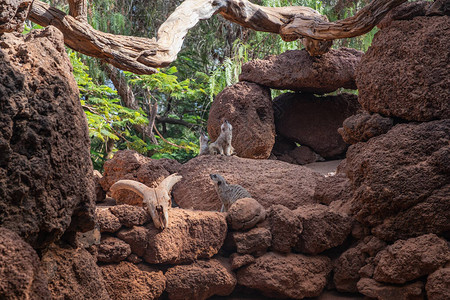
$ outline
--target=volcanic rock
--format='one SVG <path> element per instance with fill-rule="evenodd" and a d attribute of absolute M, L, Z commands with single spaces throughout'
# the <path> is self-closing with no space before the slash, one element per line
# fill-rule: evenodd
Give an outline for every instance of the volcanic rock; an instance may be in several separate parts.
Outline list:
<path fill-rule="evenodd" d="M 149 229 L 141 226 L 135 226 L 131 228 L 126 228 L 121 230 L 117 233 L 117 237 L 129 244 L 132 252 L 133 253 L 139 256 L 143 256 L 146 252 L 149 241 Z"/>
<path fill-rule="evenodd" d="M 413 2 L 407 2 L 400 5 L 389 11 L 386 15 L 377 26 L 378 28 L 383 29 L 391 25 L 392 22 L 396 20 L 411 20 L 418 16 L 425 16 L 425 15 L 431 4 L 431 2 L 427 1 L 417 1 Z"/>
<path fill-rule="evenodd" d="M 151 217 L 147 212 L 147 210 L 142 207 L 127 205 L 123 205 L 111 206 L 109 209 L 113 215 L 115 215 L 119 220 L 121 224 L 127 227 L 131 227 L 144 224 L 151 221 Z"/>
<path fill-rule="evenodd" d="M 384 117 L 376 113 L 372 114 L 366 112 L 351 116 L 343 121 L 343 126 L 337 130 L 347 144 L 354 144 L 360 142 L 364 142 L 368 140 L 373 137 L 383 134 L 389 131 L 393 126 L 393 119 Z"/>
<path fill-rule="evenodd" d="M 450 288 L 449 290 L 450 282 L 450 267 L 449 267 L 439 269 L 428 276 L 426 284 L 426 292 L 429 300 L 441 300 L 450 299 Z"/>
<path fill-rule="evenodd" d="M 312 163 L 318 160 L 319 156 L 310 148 L 307 146 L 302 146 L 298 147 L 295 147 L 293 150 L 285 152 L 282 156 L 277 156 L 277 159 L 283 161 L 293 164 L 303 165 L 305 164 Z"/>
<path fill-rule="evenodd" d="M 293 211 L 289 209 L 282 205 L 272 205 L 268 210 L 268 217 L 267 217 L 271 233 L 272 233 L 272 249 L 279 252 L 284 253 L 290 252 L 293 247 L 298 243 L 299 236 L 303 229 L 300 217 Z"/>
<path fill-rule="evenodd" d="M 24 27 L 24 23 L 27 18 L 28 14 L 32 1 L 10 0 L 0 0 L 0 9 L 1 13 L 0 18 L 0 34 L 6 32 L 11 32 L 15 31 L 19 33 L 23 31 Z"/>
<path fill-rule="evenodd" d="M 235 245 L 236 243 L 237 252 L 241 254 L 251 254 L 253 253 L 258 254 L 263 253 L 271 246 L 271 242 L 272 238 L 271 233 L 268 229 L 264 228 L 254 228 L 250 230 L 245 232 L 233 232 L 232 235 Z"/>
<path fill-rule="evenodd" d="M 126 259 L 131 253 L 130 245 L 123 241 L 115 237 L 103 236 L 100 245 L 98 245 L 98 250 L 97 259 L 102 262 L 108 262 L 106 263 L 115 262 L 119 262 Z"/>
<path fill-rule="evenodd" d="M 401 300 L 423 300 L 423 283 L 419 281 L 409 284 L 401 286 L 388 285 L 380 283 L 372 279 L 368 278 L 363 278 L 358 282 L 358 286 L 359 292 L 368 297 L 381 300 L 390 300 L 394 299 Z"/>
<path fill-rule="evenodd" d="M 351 185 L 349 179 L 343 174 L 338 174 L 333 176 L 323 177 L 318 181 L 315 189 L 314 198 L 319 203 L 327 205 L 334 201 L 341 201 L 346 202 L 351 199 L 353 194 L 351 189 Z"/>
<path fill-rule="evenodd" d="M 100 231 L 101 233 L 106 232 L 113 233 L 119 230 L 122 226 L 119 220 L 116 216 L 112 214 L 109 208 L 97 207 L 95 211 L 97 223 L 99 225 Z"/>
<path fill-rule="evenodd" d="M 250 198 L 242 198 L 233 203 L 228 211 L 227 220 L 233 230 L 244 230 L 252 228 L 258 223 L 264 220 L 266 216 L 266 212 L 265 208 L 254 199 Z"/>
<path fill-rule="evenodd" d="M 230 257 L 231 261 L 231 269 L 234 270 L 238 269 L 246 265 L 253 263 L 255 260 L 255 259 L 252 255 L 248 254 L 246 254 L 242 255 L 237 253 L 233 253 Z"/>

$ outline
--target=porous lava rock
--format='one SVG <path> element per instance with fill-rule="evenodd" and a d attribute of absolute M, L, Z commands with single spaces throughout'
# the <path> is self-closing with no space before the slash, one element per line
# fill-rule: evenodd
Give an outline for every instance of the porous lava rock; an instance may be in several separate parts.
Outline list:
<path fill-rule="evenodd" d="M 450 39 L 447 38 L 450 32 L 450 20 L 447 16 L 417 17 L 412 20 L 405 20 L 393 21 L 391 25 L 378 32 L 375 36 L 370 47 L 361 60 L 356 73 L 356 80 L 358 87 L 360 103 L 366 111 L 379 113 L 385 116 L 397 117 L 412 121 L 426 121 L 450 118 L 450 89 L 450 70 L 448 66 L 448 50 L 450 46 Z"/>
<path fill-rule="evenodd" d="M 210 108 L 208 122 L 208 133 L 211 141 L 215 141 L 219 135 L 221 126 L 224 120 L 228 120 L 233 127 L 232 136 L 232 145 L 235 149 L 236 154 L 240 157 L 260 159 L 264 159 L 268 158 L 275 142 L 275 129 L 271 96 L 270 89 L 253 83 L 244 82 L 240 82 L 226 88 L 216 96 Z"/>
<path fill-rule="evenodd" d="M 429 300 L 441 300 L 450 299 L 450 266 L 446 266 L 448 267 L 439 269 L 428 276 L 425 288 L 426 288 L 426 293 Z"/>
<path fill-rule="evenodd" d="M 360 293 L 371 298 L 369 299 L 390 300 L 394 299 L 401 300 L 419 300 L 423 299 L 423 282 L 420 281 L 405 285 L 401 286 L 389 285 L 381 283 L 369 278 L 362 278 L 358 283 L 358 288 Z"/>
<path fill-rule="evenodd" d="M 272 234 L 272 250 L 283 253 L 289 253 L 294 246 L 298 243 L 298 238 L 301 233 L 303 229 L 300 217 L 293 211 L 282 205 L 272 205 L 268 210 L 268 216 L 267 218 L 270 230 Z"/>
<path fill-rule="evenodd" d="M 182 208 L 192 208 L 200 210 L 220 210 L 222 204 L 215 190 L 209 174 L 221 174 L 229 184 L 238 184 L 242 186 L 266 209 L 274 204 L 281 204 L 291 209 L 295 209 L 300 205 L 314 203 L 313 197 L 316 181 L 321 175 L 305 167 L 272 160 L 258 160 L 246 159 L 237 157 L 203 155 L 190 160 L 182 166 L 179 172 L 184 178 L 174 186 L 173 194 L 175 202 Z"/>
<path fill-rule="evenodd" d="M 346 166 L 346 172 L 351 182 L 354 193 L 352 208 L 355 218 L 364 225 L 370 227 L 376 227 L 371 231 L 378 237 L 387 241 L 393 241 L 430 233 L 439 234 L 450 230 L 450 216 L 448 195 L 450 180 L 450 120 L 442 120 L 415 124 L 400 124 L 393 127 L 388 133 L 371 139 L 365 143 L 358 143 L 350 147 L 347 153 Z"/>
<path fill-rule="evenodd" d="M 383 134 L 390 130 L 393 126 L 394 122 L 392 118 L 383 117 L 377 113 L 371 114 L 364 112 L 359 114 L 353 115 L 343 121 L 343 126 L 337 130 L 347 144 L 354 144 L 360 142 L 364 142 L 368 140 L 373 137 Z"/>
<path fill-rule="evenodd" d="M 254 263 L 239 269 L 237 273 L 238 283 L 240 285 L 260 291 L 265 295 L 269 297 L 298 299 L 302 299 L 306 297 L 316 297 L 320 295 L 325 286 L 327 281 L 327 277 L 331 270 L 330 258 L 323 256 L 305 256 L 301 254 L 279 254 L 274 252 L 270 252 L 256 259 Z"/>
<path fill-rule="evenodd" d="M 431 274 L 450 260 L 450 250 L 447 241 L 433 234 L 428 234 L 406 240 L 399 240 L 378 253 L 375 258 L 375 268 L 373 278 L 380 282 L 393 283 L 400 284 L 417 279 L 425 275 Z"/>
<path fill-rule="evenodd" d="M 101 265 L 100 267 L 110 299 L 133 299 L 137 300 L 142 299 L 158 299 L 162 294 L 166 286 L 166 279 L 162 271 L 143 265 L 136 266 L 132 263 L 123 261 L 118 264 L 113 264 Z"/>
<path fill-rule="evenodd" d="M 353 193 L 351 188 L 351 184 L 348 178 L 343 174 L 337 174 L 333 176 L 322 177 L 319 181 L 318 179 L 314 195 L 314 199 L 318 202 L 322 204 L 328 205 L 334 201 L 339 201 L 346 202 L 352 199 Z"/>
<path fill-rule="evenodd" d="M 29 9 L 32 1 L 24 0 L 0 0 L 0 34 L 6 32 L 11 32 L 15 31 L 19 33 L 23 31 L 25 21 L 28 15 Z"/>
<path fill-rule="evenodd" d="M 109 209 L 113 215 L 117 217 L 122 225 L 127 227 L 131 227 L 144 224 L 151 221 L 151 217 L 145 208 L 137 206 L 133 206 L 124 204 L 125 205 L 121 205 L 111 206 Z"/>
<path fill-rule="evenodd" d="M 225 296 L 231 294 L 235 287 L 237 280 L 229 265 L 222 259 L 211 259 L 207 261 L 200 260 L 188 265 L 179 265 L 169 268 L 165 274 L 167 281 L 167 286 L 166 291 L 170 300 L 178 300 L 204 300 L 214 295 Z"/>
<path fill-rule="evenodd" d="M 122 225 L 119 220 L 116 216 L 112 214 L 109 208 L 101 207 L 97 207 L 95 211 L 97 223 L 99 227 L 101 233 L 106 232 L 113 233 L 117 231 L 121 228 Z"/>
<path fill-rule="evenodd" d="M 271 245 L 272 236 L 270 231 L 265 228 L 253 228 L 248 231 L 242 232 L 233 232 L 232 237 L 237 249 L 237 253 L 242 254 L 253 254 L 251 253 L 259 254 L 264 253 Z"/>
<path fill-rule="evenodd" d="M 319 157 L 312 149 L 307 146 L 302 146 L 298 147 L 295 147 L 293 150 L 285 152 L 285 153 L 279 156 L 277 156 L 277 159 L 283 161 L 294 164 L 302 165 L 315 162 L 319 159 Z"/>
<path fill-rule="evenodd" d="M 19 236 L 14 232 L 0 226 L 0 299 L 50 299 L 50 293 L 47 286 L 47 277 L 43 270 L 38 256 L 34 249 Z"/>
<path fill-rule="evenodd" d="M 378 29 L 383 29 L 391 25 L 392 22 L 396 20 L 411 20 L 418 16 L 425 16 L 427 11 L 432 3 L 428 1 L 416 1 L 414 2 L 407 2 L 400 5 L 389 11 L 383 19 L 377 25 Z"/>
<path fill-rule="evenodd" d="M 352 228 L 352 218 L 345 214 L 336 211 L 324 205 L 318 204 L 310 205 L 301 206 L 294 211 L 299 216 L 303 226 L 303 230 L 299 237 L 298 243 L 295 247 L 296 250 L 302 253 L 317 254 L 342 244 L 350 233 Z"/>
<path fill-rule="evenodd" d="M 216 212 L 194 211 L 175 208 L 169 210 L 169 222 L 168 227 L 161 231 L 157 229 L 150 223 L 145 227 L 149 229 L 148 234 L 148 242 L 147 249 L 143 257 L 145 261 L 152 264 L 163 263 L 176 264 L 190 262 L 200 258 L 210 258 L 217 253 L 223 244 L 227 231 L 227 226 L 225 214 Z"/>
<path fill-rule="evenodd" d="M 138 256 L 142 257 L 145 253 L 149 242 L 149 235 L 148 237 L 149 229 L 142 226 L 134 226 L 131 228 L 125 228 L 121 230 L 117 233 L 117 237 L 129 244 L 132 252 Z"/>
<path fill-rule="evenodd" d="M 101 178 L 103 177 L 101 173 L 97 170 L 93 170 L 94 187 L 95 201 L 96 203 L 100 202 L 104 202 L 106 197 L 106 193 L 103 189 L 100 183 Z"/>
<path fill-rule="evenodd" d="M 167 159 L 152 159 L 144 156 L 133 150 L 123 150 L 115 153 L 112 159 L 105 162 L 103 177 L 100 182 L 105 191 L 109 191 L 110 187 L 116 182 L 123 179 L 134 180 L 143 183 L 148 186 L 154 188 L 168 176 L 177 172 L 181 164 L 175 160 Z M 132 191 L 126 190 L 119 190 L 113 195 L 118 204 L 125 204 L 142 206 L 142 198 Z"/>
<path fill-rule="evenodd" d="M 238 269 L 246 265 L 253 263 L 255 260 L 254 256 L 247 254 L 242 255 L 237 253 L 233 253 L 230 257 L 231 263 L 231 269 L 234 270 Z"/>
<path fill-rule="evenodd" d="M 106 289 L 101 270 L 97 265 L 94 257 L 86 250 L 82 248 L 73 248 L 66 246 L 63 247 L 52 245 L 48 251 L 42 256 L 42 264 L 48 279 L 48 286 L 51 293 L 51 299 L 110 299 Z M 42 299 L 40 296 L 34 299 Z"/>
<path fill-rule="evenodd" d="M 97 250 L 98 251 L 97 256 L 98 261 L 103 262 L 109 263 L 114 262 L 119 262 L 126 259 L 131 253 L 130 245 L 118 238 L 110 236 L 102 236 L 100 245 L 98 245 Z"/>
<path fill-rule="evenodd" d="M 44 248 L 61 237 L 66 230 L 77 231 L 87 231 L 94 228 L 94 201 L 93 170 L 89 152 L 90 146 L 86 117 L 80 104 L 78 87 L 72 73 L 72 67 L 65 51 L 62 33 L 53 26 L 40 30 L 36 30 L 25 36 L 20 34 L 5 33 L 0 38 L 0 204 L 0 225 L 16 232 L 35 248 Z"/>
<path fill-rule="evenodd" d="M 278 133 L 289 140 L 296 142 L 303 146 L 308 146 L 318 154 L 324 158 L 334 158 L 344 154 L 348 146 L 337 132 L 338 128 L 341 127 L 344 120 L 357 112 L 360 106 L 356 95 L 350 94 L 342 94 L 334 96 L 327 96 L 319 97 L 311 94 L 299 93 L 285 93 L 274 99 L 275 122 Z"/>
<path fill-rule="evenodd" d="M 308 54 L 306 50 L 295 50 L 287 51 L 279 55 L 271 55 L 262 60 L 261 59 L 253 60 L 243 65 L 241 74 L 238 80 L 253 82 L 276 89 L 308 92 L 320 94 L 332 92 L 339 88 L 356 89 L 355 78 L 355 70 L 364 52 L 349 48 L 341 48 L 337 50 L 333 49 L 319 57 L 313 57 Z"/>
<path fill-rule="evenodd" d="M 235 230 L 244 230 L 252 228 L 257 224 L 265 219 L 266 215 L 266 210 L 259 202 L 252 198 L 242 198 L 233 203 L 228 211 L 227 220 L 231 228 Z"/>

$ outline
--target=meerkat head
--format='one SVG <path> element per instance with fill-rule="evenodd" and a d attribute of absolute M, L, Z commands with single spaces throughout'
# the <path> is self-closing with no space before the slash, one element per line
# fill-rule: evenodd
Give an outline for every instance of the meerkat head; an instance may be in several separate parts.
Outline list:
<path fill-rule="evenodd" d="M 210 177 L 216 186 L 219 186 L 226 185 L 226 181 L 221 175 L 217 174 L 210 174 Z"/>
<path fill-rule="evenodd" d="M 221 132 L 230 132 L 232 131 L 232 127 L 231 123 L 230 123 L 226 120 L 224 120 L 223 124 L 221 126 Z"/>
<path fill-rule="evenodd" d="M 201 143 L 203 144 L 207 144 L 209 142 L 209 138 L 206 134 L 202 132 L 200 135 L 200 139 L 199 137 Z"/>

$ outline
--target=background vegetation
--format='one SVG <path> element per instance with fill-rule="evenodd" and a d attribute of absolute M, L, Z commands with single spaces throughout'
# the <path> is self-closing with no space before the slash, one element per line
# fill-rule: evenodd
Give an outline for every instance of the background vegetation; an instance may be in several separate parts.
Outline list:
<path fill-rule="evenodd" d="M 227 86 L 237 82 L 243 64 L 250 60 L 281 53 L 288 50 L 301 49 L 302 45 L 298 41 L 285 42 L 277 35 L 252 31 L 225 20 L 218 15 L 210 19 L 202 22 L 189 32 L 178 58 L 170 68 L 164 69 L 153 75 L 137 75 L 107 67 L 98 60 L 68 50 L 74 69 L 74 75 L 80 89 L 80 98 L 88 120 L 91 139 L 91 154 L 95 169 L 101 170 L 104 162 L 118 149 L 133 149 L 152 158 L 173 158 L 183 162 L 198 154 L 198 137 L 201 130 L 205 130 L 210 104 L 215 96 Z M 91 0 L 88 13 L 89 22 L 94 28 L 115 34 L 154 37 L 159 27 L 183 0 L 165 0 L 143 1 L 119 0 Z M 350 16 L 367 4 L 368 0 L 255 0 L 257 4 L 274 7 L 278 6 L 299 5 L 311 7 L 324 14 L 332 21 Z M 365 35 L 357 38 L 335 41 L 333 48 L 350 47 L 366 51 L 377 29 Z M 48 3 L 68 12 L 67 3 L 60 0 L 52 0 Z M 153 107 L 157 108 L 155 117 L 151 112 Z M 37 27 L 29 24 L 27 31 Z M 152 127 L 152 116 L 157 119 Z"/>

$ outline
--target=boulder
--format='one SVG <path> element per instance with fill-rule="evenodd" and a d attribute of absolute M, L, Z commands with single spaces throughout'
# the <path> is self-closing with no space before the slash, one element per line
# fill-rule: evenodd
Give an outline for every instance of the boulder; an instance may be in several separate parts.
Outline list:
<path fill-rule="evenodd" d="M 193 211 L 174 208 L 169 211 L 169 221 L 168 228 L 162 230 L 156 229 L 150 222 L 146 227 L 148 230 L 148 246 L 143 258 L 147 262 L 153 264 L 165 263 L 170 264 L 176 264 L 190 262 L 200 258 L 209 258 L 218 253 L 225 239 L 227 231 L 227 226 L 225 214 L 215 212 Z"/>
<path fill-rule="evenodd" d="M 254 199 L 250 198 L 242 198 L 233 203 L 228 211 L 227 220 L 232 229 L 237 230 L 244 230 L 252 228 L 257 224 L 265 219 L 266 215 L 266 209 Z"/>
<path fill-rule="evenodd" d="M 111 299 L 108 295 L 100 268 L 97 266 L 95 258 L 86 250 L 82 248 L 63 247 L 52 245 L 48 251 L 42 256 L 42 263 L 45 273 L 48 277 L 48 287 L 51 292 L 51 299 Z M 40 296 L 35 299 L 42 299 Z"/>
<path fill-rule="evenodd" d="M 366 111 L 379 113 L 385 116 L 397 117 L 411 121 L 427 121 L 450 118 L 450 89 L 450 70 L 448 66 L 448 50 L 450 46 L 450 39 L 447 38 L 450 32 L 450 20 L 447 16 L 417 17 L 412 20 L 405 20 L 393 21 L 391 25 L 378 32 L 375 36 L 370 47 L 361 60 L 356 72 L 356 78 L 359 94 L 359 102 Z"/>
<path fill-rule="evenodd" d="M 311 94 L 299 93 L 285 93 L 274 99 L 275 123 L 278 133 L 286 138 L 303 146 L 307 146 L 324 158 L 334 158 L 344 155 L 348 146 L 343 140 L 337 131 L 345 119 L 356 113 L 360 107 L 357 96 L 352 94 L 342 94 L 334 96 L 328 96 L 318 97 Z"/>
<path fill-rule="evenodd" d="M 40 263 L 38 255 L 33 248 L 14 232 L 0 226 L 0 299 L 50 299 L 50 293 L 48 289 L 47 277 Z"/>
<path fill-rule="evenodd" d="M 276 56 L 272 55 L 267 57 L 263 60 L 259 59 L 251 61 L 243 65 L 241 74 L 238 80 L 253 82 L 276 89 L 309 92 L 319 94 L 333 92 L 339 88 L 356 89 L 355 78 L 355 70 L 364 52 L 349 48 L 342 48 L 337 50 L 333 49 L 319 57 L 311 57 L 306 50 L 298 50 L 288 51 Z"/>
<path fill-rule="evenodd" d="M 107 290 L 111 299 L 131 299 L 159 299 L 163 292 L 166 286 L 166 279 L 162 271 L 154 269 L 144 265 L 137 266 L 129 262 L 122 261 L 118 264 L 109 264 L 100 266 L 102 272 Z"/>
<path fill-rule="evenodd" d="M 295 209 L 300 205 L 314 203 L 313 195 L 316 182 L 320 175 L 308 168 L 271 160 L 251 160 L 237 157 L 203 155 L 190 160 L 182 166 L 179 173 L 184 177 L 174 188 L 173 193 L 175 202 L 181 207 L 203 210 L 220 210 L 222 204 L 219 199 L 209 175 L 215 173 L 222 175 L 230 184 L 238 184 L 242 186 L 266 209 L 274 204 L 281 204 L 291 209 Z"/>
<path fill-rule="evenodd" d="M 233 253 L 230 257 L 231 263 L 231 269 L 234 270 L 238 269 L 246 265 L 253 263 L 255 260 L 255 259 L 252 255 L 248 254 L 246 254 L 242 255 L 237 253 Z"/>
<path fill-rule="evenodd" d="M 4 33 L 0 38 L 0 225 L 16 232 L 36 249 L 46 247 L 51 243 L 59 239 L 65 231 L 87 231 L 94 228 L 94 202 L 93 169 L 89 151 L 90 143 L 86 118 L 80 103 L 78 87 L 72 73 L 72 67 L 66 53 L 62 33 L 54 27 L 50 26 L 40 30 L 36 30 L 27 35 Z"/>
<path fill-rule="evenodd" d="M 294 164 L 302 165 L 315 162 L 319 159 L 319 157 L 312 149 L 307 146 L 301 146 L 299 147 L 295 147 L 293 150 L 285 152 L 283 155 L 277 156 L 277 159 L 283 161 Z"/>
<path fill-rule="evenodd" d="M 417 279 L 425 275 L 431 274 L 450 260 L 450 249 L 446 240 L 440 238 L 433 234 L 429 234 L 406 240 L 399 240 L 378 253 L 375 258 L 375 268 L 373 278 L 380 282 L 393 283 L 400 284 Z"/>
<path fill-rule="evenodd" d="M 131 252 L 141 257 L 145 254 L 149 243 L 149 229 L 145 227 L 139 226 L 135 226 L 131 228 L 125 228 L 121 230 L 117 233 L 117 237 L 127 243 L 131 247 Z"/>
<path fill-rule="evenodd" d="M 392 118 L 383 117 L 377 113 L 371 114 L 366 112 L 351 116 L 343 121 L 343 126 L 337 130 L 347 144 L 354 144 L 360 142 L 365 142 L 371 138 L 385 133 L 389 131 L 393 126 L 394 122 Z"/>
<path fill-rule="evenodd" d="M 298 238 L 301 233 L 303 229 L 300 217 L 293 211 L 282 205 L 272 205 L 268 210 L 268 222 L 272 236 L 272 250 L 283 253 L 289 253 L 294 246 L 298 243 Z"/>
<path fill-rule="evenodd" d="M 428 276 L 425 288 L 426 288 L 426 293 L 429 300 L 441 300 L 450 299 L 450 267 L 447 266 L 446 268 L 442 268 L 437 270 Z"/>
<path fill-rule="evenodd" d="M 2 12 L 0 16 L 0 34 L 6 32 L 11 32 L 15 31 L 19 33 L 23 31 L 25 22 L 27 18 L 28 14 L 32 1 L 20 0 L 0 0 L 0 11 Z"/>
<path fill-rule="evenodd" d="M 126 259 L 131 253 L 130 245 L 123 241 L 115 237 L 107 236 L 102 236 L 101 242 L 97 249 L 98 253 L 97 254 L 97 258 L 99 261 L 108 263 L 115 262 L 119 262 Z"/>
<path fill-rule="evenodd" d="M 423 300 L 423 282 L 418 281 L 413 283 L 401 286 L 389 285 L 383 284 L 369 278 L 362 278 L 358 283 L 358 288 L 360 293 L 368 297 L 380 300 L 390 300 L 394 299 L 399 300 Z"/>
<path fill-rule="evenodd" d="M 96 218 L 98 226 L 99 226 L 100 232 L 106 232 L 113 233 L 117 231 L 121 228 L 122 225 L 117 217 L 113 214 L 111 212 L 108 208 L 101 207 L 97 207 L 95 211 Z"/>
<path fill-rule="evenodd" d="M 272 238 L 271 233 L 268 229 L 264 228 L 254 228 L 250 230 L 245 232 L 233 232 L 232 235 L 233 240 L 236 245 L 237 251 L 240 254 L 260 254 L 266 252 L 267 248 L 271 247 L 271 242 Z"/>
<path fill-rule="evenodd" d="M 398 124 L 386 134 L 371 139 L 365 143 L 359 143 L 351 146 L 347 154 L 346 165 L 346 172 L 351 182 L 354 193 L 352 210 L 356 219 L 364 225 L 370 227 L 375 227 L 373 233 L 380 238 L 387 241 L 393 241 L 430 233 L 439 234 L 450 230 L 450 218 L 449 203 L 445 200 L 448 194 L 450 179 L 450 120 L 444 120 L 415 124 Z"/>
<path fill-rule="evenodd" d="M 346 202 L 351 200 L 353 193 L 351 189 L 351 185 L 349 179 L 343 174 L 336 174 L 338 175 L 323 177 L 317 182 L 314 195 L 314 199 L 319 203 L 327 205 L 334 201 L 341 201 Z"/>
<path fill-rule="evenodd" d="M 169 268 L 165 274 L 167 281 L 167 286 L 166 290 L 169 299 L 174 300 L 180 299 L 181 300 L 203 300 L 215 295 L 226 296 L 232 293 L 236 284 L 236 278 L 229 265 L 222 260 L 216 259 L 211 259 L 207 261 L 200 260 L 190 265 L 180 265 Z"/>
<path fill-rule="evenodd" d="M 256 259 L 255 262 L 238 270 L 237 275 L 239 285 L 258 290 L 268 297 L 300 299 L 307 297 L 316 297 L 320 295 L 324 288 L 327 282 L 327 277 L 331 270 L 331 264 L 329 258 L 324 256 L 306 256 L 299 254 L 288 254 L 284 255 L 270 252 Z"/>
<path fill-rule="evenodd" d="M 215 141 L 220 133 L 220 128 L 222 123 L 225 119 L 229 121 L 233 127 L 232 145 L 235 149 L 236 154 L 240 157 L 260 159 L 264 159 L 268 158 L 275 142 L 275 129 L 271 96 L 270 89 L 253 83 L 244 82 L 240 82 L 225 88 L 222 92 L 217 95 L 211 105 L 208 121 L 208 131 L 211 141 Z"/>
<path fill-rule="evenodd" d="M 105 162 L 104 167 L 104 172 L 103 177 L 100 182 L 104 190 L 108 191 L 113 184 L 118 181 L 124 179 L 134 180 L 143 183 L 148 186 L 154 188 L 165 178 L 170 175 L 177 172 L 181 164 L 175 160 L 167 159 L 152 159 L 144 156 L 133 150 L 123 150 L 115 153 L 113 158 Z M 142 206 L 142 198 L 132 191 L 126 190 L 119 190 L 114 196 L 118 204 L 125 204 Z"/>
<path fill-rule="evenodd" d="M 392 22 L 396 20 L 411 20 L 418 16 L 425 16 L 427 11 L 431 5 L 431 2 L 425 1 L 417 1 L 413 2 L 407 2 L 400 5 L 389 11 L 386 15 L 377 26 L 379 29 L 383 29 L 391 25 Z"/>
<path fill-rule="evenodd" d="M 299 207 L 294 211 L 299 217 L 303 226 L 303 230 L 299 237 L 295 250 L 302 253 L 317 254 L 334 247 L 341 245 L 350 233 L 352 228 L 353 221 L 348 215 L 336 211 L 324 205 L 318 204 L 313 205 L 308 205 Z"/>
<path fill-rule="evenodd" d="M 151 217 L 145 208 L 137 206 L 133 206 L 124 204 L 125 205 L 121 205 L 111 206 L 109 209 L 113 215 L 117 217 L 122 225 L 127 227 L 131 227 L 141 225 L 151 221 Z"/>

